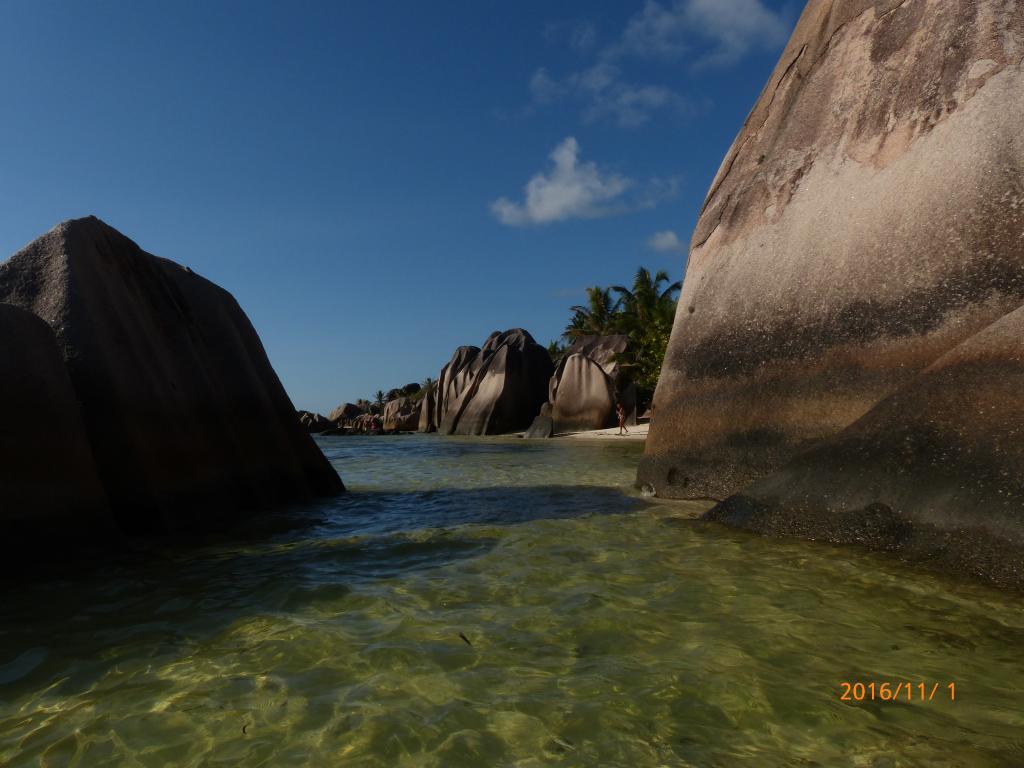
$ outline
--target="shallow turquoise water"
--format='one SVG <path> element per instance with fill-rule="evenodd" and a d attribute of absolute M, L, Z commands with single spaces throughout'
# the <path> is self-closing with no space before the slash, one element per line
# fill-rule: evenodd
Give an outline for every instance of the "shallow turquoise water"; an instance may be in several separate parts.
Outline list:
<path fill-rule="evenodd" d="M 649 503 L 631 492 L 639 445 L 404 437 L 328 438 L 320 442 L 353 490 L 347 497 L 300 511 L 321 518 L 314 526 L 238 544 L 162 552 L 106 567 L 89 576 L 6 591 L 0 608 L 0 766 L 86 766 L 1024 766 L 1024 611 L 1019 597 L 936 578 L 874 555 L 799 542 L 776 542 L 684 518 L 690 507 Z M 942 690 L 932 702 L 841 702 L 840 682 L 941 682 Z M 948 701 L 948 682 L 956 683 L 956 701 Z"/>

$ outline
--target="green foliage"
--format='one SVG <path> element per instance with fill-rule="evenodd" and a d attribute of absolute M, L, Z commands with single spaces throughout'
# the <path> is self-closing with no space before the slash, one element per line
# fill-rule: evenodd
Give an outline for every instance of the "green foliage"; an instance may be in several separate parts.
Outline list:
<path fill-rule="evenodd" d="M 677 295 L 681 288 L 681 282 L 669 283 L 669 276 L 663 269 L 653 275 L 644 267 L 637 269 L 631 289 L 617 285 L 609 288 L 591 287 L 587 289 L 588 303 L 584 306 L 571 307 L 573 315 L 562 337 L 570 344 L 587 335 L 627 334 L 631 341 L 630 349 L 619 356 L 618 360 L 625 374 L 637 384 L 641 401 L 648 401 L 653 395 L 667 348 L 676 310 Z"/>
<path fill-rule="evenodd" d="M 553 340 L 547 345 L 547 350 L 552 360 L 557 362 L 565 353 L 568 348 L 568 345 L 561 343 L 557 340 Z"/>

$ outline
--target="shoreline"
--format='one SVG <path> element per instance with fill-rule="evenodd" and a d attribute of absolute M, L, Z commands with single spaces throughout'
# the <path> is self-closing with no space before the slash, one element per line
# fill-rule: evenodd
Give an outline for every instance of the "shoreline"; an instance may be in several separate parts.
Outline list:
<path fill-rule="evenodd" d="M 645 423 L 628 427 L 628 434 L 618 435 L 618 427 L 597 430 L 563 433 L 556 434 L 550 439 L 557 440 L 612 440 L 638 442 L 644 442 L 648 435 L 650 423 Z"/>

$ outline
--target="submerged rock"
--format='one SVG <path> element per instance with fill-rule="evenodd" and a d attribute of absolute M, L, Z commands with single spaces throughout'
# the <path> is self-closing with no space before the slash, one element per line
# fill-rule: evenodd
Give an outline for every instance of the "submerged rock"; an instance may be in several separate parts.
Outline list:
<path fill-rule="evenodd" d="M 956 347 L 843 431 L 725 501 L 709 513 L 709 518 L 770 534 L 804 537 L 898 551 L 907 558 L 924 560 L 952 572 L 981 576 L 1001 584 L 1024 587 L 1024 308 L 1020 308 Z"/>
<path fill-rule="evenodd" d="M 991 0 L 946 1 L 814 0 L 808 4 L 774 74 L 720 168 L 697 224 L 674 328 L 654 403 L 654 415 L 638 480 L 663 496 L 724 499 L 783 466 L 798 453 L 837 435 L 895 392 L 921 385 L 920 374 L 941 356 L 1021 304 L 1024 299 L 1024 133 L 1023 13 L 1015 5 Z M 936 419 L 953 418 L 951 402 L 934 389 Z M 974 432 L 979 445 L 996 445 L 996 433 Z M 928 452 L 939 456 L 948 432 Z M 877 433 L 878 439 L 901 440 L 898 434 Z"/>
<path fill-rule="evenodd" d="M 88 540 L 109 537 L 114 529 L 74 390 L 55 336 L 49 325 L 28 311 L 0 303 L 0 398 L 3 426 L 0 430 L 0 518 L 4 531 L 1 560 L 33 556 L 41 546 L 67 548 Z"/>
<path fill-rule="evenodd" d="M 345 490 L 340 479 L 300 424 L 250 322 L 229 293 L 178 264 L 145 253 L 131 240 L 94 217 L 64 222 L 0 265 L 0 299 L 31 311 L 50 324 L 63 351 L 99 475 L 117 523 L 129 533 L 159 533 L 220 528 L 257 509 Z"/>
<path fill-rule="evenodd" d="M 550 355 L 522 328 L 492 334 L 482 348 L 473 353 L 474 347 L 461 347 L 439 376 L 438 430 L 445 434 L 472 435 L 496 435 L 526 429 L 546 398 L 548 383 L 553 371 Z"/>

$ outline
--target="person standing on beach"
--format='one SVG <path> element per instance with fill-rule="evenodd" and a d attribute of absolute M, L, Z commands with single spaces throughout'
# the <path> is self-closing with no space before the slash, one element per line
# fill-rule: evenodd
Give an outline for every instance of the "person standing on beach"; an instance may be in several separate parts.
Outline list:
<path fill-rule="evenodd" d="M 619 429 L 618 436 L 622 436 L 624 434 L 629 434 L 629 432 L 625 425 L 626 415 L 625 410 L 621 402 L 616 402 L 616 414 L 618 419 Z"/>

